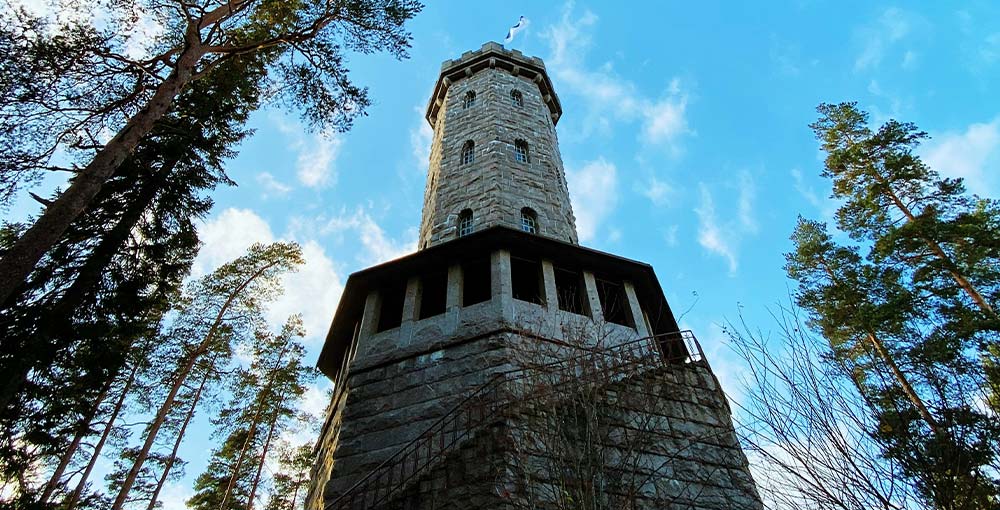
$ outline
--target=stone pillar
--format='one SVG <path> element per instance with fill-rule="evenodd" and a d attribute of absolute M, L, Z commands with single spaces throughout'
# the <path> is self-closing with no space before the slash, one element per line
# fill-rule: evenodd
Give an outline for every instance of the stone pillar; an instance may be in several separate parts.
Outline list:
<path fill-rule="evenodd" d="M 513 305 L 510 252 L 507 250 L 497 250 L 491 254 L 491 292 L 492 298 L 501 311 L 500 316 L 508 321 L 513 321 Z"/>
<path fill-rule="evenodd" d="M 593 321 L 597 323 L 603 323 L 604 321 L 603 309 L 602 309 L 594 275 L 588 271 L 584 271 L 583 275 L 587 298 Z"/>
<path fill-rule="evenodd" d="M 410 343 L 413 327 L 413 323 L 418 319 L 420 303 L 420 294 L 421 290 L 419 277 L 413 275 L 407 281 L 403 305 L 402 316 L 399 331 L 399 342 L 405 345 Z"/>
<path fill-rule="evenodd" d="M 456 264 L 449 266 L 447 280 L 446 307 L 446 311 L 450 311 L 462 308 L 463 296 L 463 278 L 461 265 Z"/>
<path fill-rule="evenodd" d="M 651 333 L 648 328 L 635 292 L 634 286 L 631 281 L 625 281 L 623 284 L 632 319 L 639 337 L 649 337 Z"/>
<path fill-rule="evenodd" d="M 364 345 L 365 341 L 375 334 L 377 328 L 378 316 L 381 300 L 379 293 L 375 290 L 371 290 L 366 297 L 359 334 L 357 340 L 359 344 L 356 352 L 363 353 L 367 352 L 368 345 Z"/>
<path fill-rule="evenodd" d="M 550 314 L 554 314 L 559 309 L 558 296 L 558 291 L 556 286 L 554 268 L 552 262 L 547 260 L 542 260 L 542 266 L 544 293 L 547 308 Z"/>

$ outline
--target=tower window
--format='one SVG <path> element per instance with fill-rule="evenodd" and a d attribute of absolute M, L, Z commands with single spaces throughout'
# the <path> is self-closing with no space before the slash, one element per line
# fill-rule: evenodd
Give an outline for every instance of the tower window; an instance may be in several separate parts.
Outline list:
<path fill-rule="evenodd" d="M 446 309 L 447 290 L 448 278 L 446 271 L 435 271 L 421 276 L 420 284 L 419 319 L 423 319 L 444 313 Z"/>
<path fill-rule="evenodd" d="M 482 257 L 462 263 L 462 306 L 468 306 L 478 303 L 491 300 L 491 266 L 489 257 Z"/>
<path fill-rule="evenodd" d="M 519 139 L 515 141 L 515 161 L 523 163 L 529 163 L 528 148 L 528 143 L 524 140 Z"/>
<path fill-rule="evenodd" d="M 523 96 L 521 92 L 517 90 L 512 90 L 510 93 L 511 102 L 514 107 L 523 107 L 524 103 Z"/>
<path fill-rule="evenodd" d="M 581 315 L 590 316 L 587 306 L 585 287 L 582 274 L 578 271 L 556 267 L 554 270 L 559 309 Z"/>
<path fill-rule="evenodd" d="M 474 231 L 473 214 L 471 210 L 467 209 L 460 212 L 458 223 L 458 237 L 462 237 L 470 234 Z"/>
<path fill-rule="evenodd" d="M 513 298 L 531 303 L 540 304 L 544 302 L 543 296 L 542 275 L 541 265 L 539 261 L 511 256 L 511 274 L 512 292 Z"/>
<path fill-rule="evenodd" d="M 464 143 L 461 154 L 461 160 L 462 164 L 470 164 L 475 161 L 474 142 L 469 140 Z"/>
<path fill-rule="evenodd" d="M 476 99 L 476 92 L 469 90 L 465 95 L 463 99 L 462 105 L 463 109 L 467 109 L 475 105 Z"/>
<path fill-rule="evenodd" d="M 406 291 L 406 281 L 396 281 L 384 286 L 379 290 L 381 306 L 379 311 L 376 331 L 381 332 L 398 327 L 401 323 L 403 312 L 403 308 Z"/>
<path fill-rule="evenodd" d="M 526 207 L 521 210 L 521 227 L 523 231 L 533 234 L 537 234 L 538 232 L 537 214 L 531 209 Z"/>
<path fill-rule="evenodd" d="M 599 298 L 603 311 L 605 320 L 608 322 L 634 328 L 635 326 L 632 320 L 631 311 L 623 285 L 618 281 L 596 277 L 595 281 L 597 288 Z"/>

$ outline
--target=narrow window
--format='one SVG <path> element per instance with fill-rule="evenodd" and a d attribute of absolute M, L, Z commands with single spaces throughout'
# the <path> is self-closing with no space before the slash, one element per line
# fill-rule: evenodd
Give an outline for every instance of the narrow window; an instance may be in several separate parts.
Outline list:
<path fill-rule="evenodd" d="M 537 234 L 538 230 L 537 219 L 536 213 L 531 209 L 526 207 L 521 210 L 521 227 L 523 231 L 533 234 Z"/>
<path fill-rule="evenodd" d="M 510 93 L 511 102 L 514 107 L 523 107 L 524 103 L 523 96 L 521 92 L 517 90 L 512 90 Z"/>
<path fill-rule="evenodd" d="M 403 307 L 406 291 L 406 286 L 405 282 L 397 282 L 384 286 L 379 291 L 381 304 L 378 319 L 377 332 L 385 331 L 397 327 L 401 324 Z"/>
<path fill-rule="evenodd" d="M 463 165 L 472 163 L 475 161 L 474 142 L 469 140 L 464 143 L 461 154 L 461 161 Z"/>
<path fill-rule="evenodd" d="M 458 223 L 458 237 L 462 237 L 472 233 L 474 231 L 473 214 L 469 208 L 460 212 Z"/>
<path fill-rule="evenodd" d="M 519 139 L 515 141 L 515 160 L 518 162 L 525 163 L 529 162 L 528 151 L 528 145 L 526 141 Z"/>
<path fill-rule="evenodd" d="M 541 265 L 539 261 L 526 259 L 515 257 L 511 257 L 511 271 L 512 293 L 514 298 L 520 300 L 538 304 L 542 304 L 544 300 L 543 298 Z"/>
<path fill-rule="evenodd" d="M 436 271 L 423 275 L 420 280 L 420 305 L 418 318 L 423 319 L 444 313 L 446 308 L 447 282 L 447 271 Z"/>
<path fill-rule="evenodd" d="M 608 322 L 630 327 L 634 327 L 629 306 L 623 285 L 619 282 L 600 278 L 596 278 L 595 281 L 600 301 L 604 315 L 604 319 Z"/>
<path fill-rule="evenodd" d="M 462 264 L 462 306 L 469 306 L 481 302 L 490 301 L 492 292 L 491 283 L 491 267 L 489 257 L 482 257 L 482 258 L 470 260 Z"/>
<path fill-rule="evenodd" d="M 556 267 L 555 270 L 555 279 L 559 308 L 565 311 L 581 315 L 589 316 L 586 299 L 582 274 L 578 271 L 570 270 Z"/>
<path fill-rule="evenodd" d="M 463 104 L 462 102 L 463 109 L 467 109 L 475 105 L 476 99 L 476 92 L 469 90 L 465 95 L 463 99 Z"/>

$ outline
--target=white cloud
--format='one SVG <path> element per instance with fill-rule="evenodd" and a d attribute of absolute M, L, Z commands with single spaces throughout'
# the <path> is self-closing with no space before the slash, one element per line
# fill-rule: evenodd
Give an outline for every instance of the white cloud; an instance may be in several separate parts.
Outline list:
<path fill-rule="evenodd" d="M 935 136 L 922 150 L 922 156 L 926 163 L 943 175 L 950 177 L 962 177 L 970 191 L 985 196 L 995 196 L 1000 194 L 1000 180 L 995 169 L 1000 167 L 1000 116 L 989 123 L 973 123 L 962 133 L 950 132 Z"/>
<path fill-rule="evenodd" d="M 326 335 L 343 290 L 343 283 L 334 266 L 334 262 L 326 254 L 324 250 L 316 241 L 311 240 L 302 243 L 303 255 L 305 262 L 297 272 L 286 275 L 283 281 L 285 293 L 271 304 L 267 312 L 267 318 L 271 324 L 281 324 L 292 314 L 301 313 L 308 340 L 322 340 Z"/>
<path fill-rule="evenodd" d="M 793 178 L 795 189 L 807 202 L 815 207 L 819 208 L 821 204 L 819 198 L 814 189 L 806 184 L 802 172 L 797 168 L 792 168 L 790 172 Z"/>
<path fill-rule="evenodd" d="M 647 144 L 667 147 L 673 152 L 678 152 L 677 142 L 680 136 L 690 132 L 686 121 L 687 93 L 683 90 L 679 79 L 675 78 L 665 88 L 662 99 L 654 100 L 642 94 L 632 82 L 616 74 L 611 63 L 607 62 L 595 69 L 587 68 L 585 57 L 592 43 L 590 31 L 597 21 L 598 17 L 588 10 L 578 17 L 574 17 L 571 3 L 565 7 L 561 21 L 544 31 L 544 35 L 549 41 L 551 55 L 546 60 L 547 68 L 564 89 L 582 96 L 587 100 L 590 119 L 582 124 L 588 127 L 596 127 L 610 131 L 612 120 L 637 121 L 641 123 L 640 139 Z"/>
<path fill-rule="evenodd" d="M 410 137 L 411 151 L 415 162 L 422 175 L 426 175 L 428 168 L 431 144 L 433 139 L 433 130 L 424 117 L 424 113 L 422 107 L 416 107 L 415 109 L 419 116 L 418 125 L 410 129 Z"/>
<path fill-rule="evenodd" d="M 708 187 L 701 183 L 700 188 L 701 200 L 700 204 L 695 210 L 699 220 L 698 239 L 700 245 L 709 251 L 725 258 L 728 262 L 730 276 L 736 273 L 738 263 L 732 236 L 724 232 L 716 217 L 714 202 Z"/>
<path fill-rule="evenodd" d="M 345 214 L 327 221 L 321 229 L 323 233 L 344 235 L 344 233 L 349 232 L 356 236 L 364 250 L 360 254 L 360 262 L 370 265 L 373 265 L 395 259 L 414 252 L 416 248 L 417 234 L 415 228 L 408 231 L 406 238 L 402 240 L 391 239 L 365 209 L 359 208 L 354 212 Z"/>
<path fill-rule="evenodd" d="M 659 179 L 653 174 L 647 182 L 636 181 L 633 190 L 649 199 L 654 205 L 661 206 L 668 205 L 671 201 L 676 199 L 677 193 L 673 186 L 669 183 Z"/>
<path fill-rule="evenodd" d="M 277 128 L 288 137 L 288 149 L 296 152 L 296 174 L 300 183 L 310 188 L 321 188 L 335 184 L 337 180 L 335 161 L 339 153 L 342 143 L 342 138 L 332 131 L 316 133 L 308 135 L 301 123 L 290 121 L 279 114 L 275 114 L 270 117 Z"/>
<path fill-rule="evenodd" d="M 879 18 L 874 22 L 862 27 L 855 32 L 855 38 L 861 46 L 861 50 L 855 60 L 854 67 L 855 71 L 861 71 L 878 67 L 892 47 L 913 32 L 917 25 L 922 24 L 917 17 L 898 8 L 893 7 L 885 9 Z M 906 55 L 901 62 L 906 63 Z"/>
<path fill-rule="evenodd" d="M 742 171 L 739 176 L 738 214 L 740 222 L 744 230 L 751 233 L 756 233 L 758 229 L 754 209 L 754 203 L 756 196 L 756 185 L 750 173 L 746 171 Z"/>
<path fill-rule="evenodd" d="M 617 171 L 615 165 L 601 158 L 586 164 L 578 170 L 567 169 L 567 179 L 569 186 L 571 199 L 580 241 L 593 241 L 600 225 L 613 211 L 617 205 L 618 200 L 617 179 Z"/>
<path fill-rule="evenodd" d="M 273 196 L 283 196 L 288 194 L 292 189 L 290 186 L 276 179 L 273 175 L 268 172 L 262 172 L 256 176 L 256 181 L 263 189 L 262 197 L 267 198 Z"/>
<path fill-rule="evenodd" d="M 323 248 L 314 240 L 300 241 L 305 262 L 296 272 L 285 275 L 282 281 L 285 292 L 270 305 L 266 314 L 269 323 L 277 329 L 291 314 L 302 313 L 308 341 L 324 338 L 344 285 L 335 269 L 333 261 L 327 256 Z M 198 226 L 199 237 L 204 244 L 195 262 L 191 277 L 198 277 L 244 254 L 247 248 L 254 242 L 269 243 L 277 241 L 266 221 L 250 210 L 229 208 Z"/>
<path fill-rule="evenodd" d="M 165 483 L 164 487 L 159 496 L 159 499 L 162 504 L 162 510 L 187 510 L 186 501 L 195 495 L 194 491 L 188 486 L 185 479 L 181 481 L 169 481 Z"/>
<path fill-rule="evenodd" d="M 745 170 L 739 173 L 738 181 L 734 183 L 726 183 L 727 188 L 735 187 L 737 196 L 733 202 L 735 209 L 734 214 L 727 215 L 732 220 L 722 221 L 717 218 L 715 201 L 709 188 L 705 183 L 699 183 L 700 201 L 695 211 L 699 221 L 698 236 L 699 244 L 711 253 L 721 256 L 727 261 L 730 275 L 735 275 L 738 268 L 739 245 L 746 236 L 756 234 L 759 229 L 755 213 L 756 185 L 751 174 Z"/>

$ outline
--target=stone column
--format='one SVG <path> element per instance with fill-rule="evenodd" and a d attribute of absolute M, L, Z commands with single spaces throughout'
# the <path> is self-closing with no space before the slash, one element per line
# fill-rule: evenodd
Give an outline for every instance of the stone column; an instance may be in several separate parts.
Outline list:
<path fill-rule="evenodd" d="M 639 337 L 646 337 L 651 335 L 642 312 L 634 287 L 631 281 L 625 281 L 623 284 L 632 319 Z"/>
<path fill-rule="evenodd" d="M 555 279 L 554 267 L 551 261 L 546 260 L 542 260 L 542 268 L 545 304 L 551 316 L 559 310 L 558 295 Z"/>
<path fill-rule="evenodd" d="M 604 321 L 603 309 L 602 309 L 594 275 L 588 271 L 584 271 L 583 274 L 587 297 L 593 321 L 597 323 L 603 323 Z"/>
<path fill-rule="evenodd" d="M 367 346 L 363 345 L 365 341 L 375 334 L 377 328 L 378 318 L 378 313 L 380 306 L 381 298 L 377 290 L 373 290 L 368 293 L 365 302 L 360 331 L 358 337 L 359 346 L 357 351 L 361 354 L 367 354 Z"/>
<path fill-rule="evenodd" d="M 401 321 L 398 338 L 401 345 L 409 345 L 413 329 L 413 323 L 418 319 L 420 303 L 420 279 L 416 276 L 408 278 L 405 292 L 403 306 Z"/>
<path fill-rule="evenodd" d="M 513 320 L 513 306 L 510 251 L 501 249 L 496 251 L 491 254 L 491 294 L 495 304 L 499 307 L 501 317 L 509 322 Z"/>

